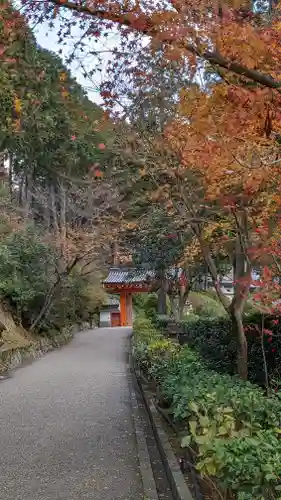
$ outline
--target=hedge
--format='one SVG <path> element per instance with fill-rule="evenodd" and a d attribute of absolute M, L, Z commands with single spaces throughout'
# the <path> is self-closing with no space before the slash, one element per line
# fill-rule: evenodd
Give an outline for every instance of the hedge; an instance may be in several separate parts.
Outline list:
<path fill-rule="evenodd" d="M 149 320 L 142 318 L 134 322 L 133 353 L 137 364 L 147 377 L 157 383 L 161 395 L 170 406 L 175 419 L 185 424 L 186 432 L 181 445 L 191 447 L 196 453 L 195 465 L 203 477 L 208 476 L 219 488 L 223 497 L 241 500 L 267 500 L 280 498 L 281 462 L 280 418 L 281 412 L 281 401 L 277 395 L 270 397 L 265 396 L 263 390 L 249 382 L 245 382 L 233 376 L 218 373 L 208 367 L 196 351 L 187 346 L 181 346 L 162 336 Z"/>
<path fill-rule="evenodd" d="M 236 370 L 236 341 L 231 331 L 231 324 L 228 318 L 200 318 L 182 323 L 182 329 L 181 342 L 189 343 L 188 345 L 197 349 L 201 355 L 209 364 L 209 366 L 219 372 L 226 372 L 230 374 L 235 374 Z M 246 317 L 244 321 L 247 335 L 248 345 L 248 357 L 249 379 L 253 382 L 263 386 L 265 382 L 264 362 L 263 364 L 261 341 L 261 319 L 260 315 L 257 314 Z M 263 342 L 271 384 L 274 385 L 279 377 L 279 367 L 281 367 L 281 323 L 278 318 L 265 317 L 265 333 Z M 271 331 L 273 335 L 269 335 Z"/>

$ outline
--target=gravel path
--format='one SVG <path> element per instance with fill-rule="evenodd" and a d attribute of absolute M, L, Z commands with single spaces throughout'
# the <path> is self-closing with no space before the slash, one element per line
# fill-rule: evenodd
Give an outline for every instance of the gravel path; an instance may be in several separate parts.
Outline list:
<path fill-rule="evenodd" d="M 77 334 L 76 338 L 67 346 L 51 353 L 29 365 L 15 371 L 10 378 L 0 382 L 0 500 L 143 500 L 142 486 L 137 459 L 136 444 L 132 421 L 125 349 L 127 336 L 131 333 L 129 329 L 113 328 L 115 329 L 97 329 Z"/>

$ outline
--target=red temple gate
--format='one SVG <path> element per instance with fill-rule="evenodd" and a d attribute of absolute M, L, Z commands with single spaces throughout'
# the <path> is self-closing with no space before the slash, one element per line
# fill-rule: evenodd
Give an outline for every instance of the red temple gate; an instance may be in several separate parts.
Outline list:
<path fill-rule="evenodd" d="M 134 293 L 147 292 L 157 289 L 157 280 L 154 271 L 146 271 L 130 268 L 115 267 L 110 269 L 108 276 L 103 282 L 104 288 L 111 294 L 120 294 L 120 320 L 121 326 L 132 326 L 133 320 L 132 296 Z M 171 283 L 176 282 L 181 286 L 185 286 L 186 282 L 186 278 L 185 271 L 180 268 L 174 268 L 167 271 L 166 277 Z"/>
<path fill-rule="evenodd" d="M 149 272 L 144 272 L 133 269 L 111 268 L 108 276 L 103 282 L 104 288 L 111 294 L 120 294 L 120 318 L 121 326 L 132 326 L 133 320 L 132 293 L 149 292 L 152 290 L 152 283 L 153 273 Z"/>

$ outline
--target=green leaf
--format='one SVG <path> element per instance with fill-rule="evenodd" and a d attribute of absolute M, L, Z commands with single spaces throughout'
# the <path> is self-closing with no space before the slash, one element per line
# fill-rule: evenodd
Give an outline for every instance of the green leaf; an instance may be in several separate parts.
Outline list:
<path fill-rule="evenodd" d="M 209 442 L 210 441 L 210 437 L 207 435 L 199 435 L 201 436 L 196 436 L 196 443 L 199 445 L 203 445 Z"/>
<path fill-rule="evenodd" d="M 181 447 L 189 447 L 189 446 L 191 442 L 191 437 L 192 436 L 189 435 L 185 436 L 183 439 L 182 437 L 181 443 Z"/>
<path fill-rule="evenodd" d="M 192 401 L 193 402 L 188 403 L 190 404 L 188 405 L 190 410 L 195 413 L 198 414 L 199 409 L 197 404 L 196 403 Z"/>
<path fill-rule="evenodd" d="M 220 426 L 218 430 L 218 435 L 220 436 L 227 435 L 229 431 L 229 429 L 223 426 Z"/>
<path fill-rule="evenodd" d="M 234 437 L 249 437 L 251 434 L 251 430 L 247 428 L 242 428 L 241 430 L 237 431 L 232 431 L 232 434 L 230 434 Z"/>
<path fill-rule="evenodd" d="M 272 473 L 268 473 L 270 474 L 266 474 L 265 477 L 266 481 L 276 480 L 276 475 Z M 277 491 L 278 489 L 278 484 L 276 487 Z M 281 490 L 281 485 L 280 487 L 280 492 Z"/>
<path fill-rule="evenodd" d="M 193 436 L 195 437 L 196 436 L 197 422 L 196 420 L 190 420 L 189 423 L 190 431 L 192 435 Z"/>
<path fill-rule="evenodd" d="M 199 418 L 199 422 L 202 428 L 204 428 L 208 426 L 209 424 L 209 418 L 206 416 L 200 415 Z"/>
<path fill-rule="evenodd" d="M 210 462 L 206 464 L 205 465 L 205 469 L 206 471 L 209 476 L 215 476 L 217 472 L 217 468 L 215 462 Z"/>
<path fill-rule="evenodd" d="M 225 413 L 233 413 L 233 408 L 229 407 L 226 407 L 222 409 L 222 412 Z"/>

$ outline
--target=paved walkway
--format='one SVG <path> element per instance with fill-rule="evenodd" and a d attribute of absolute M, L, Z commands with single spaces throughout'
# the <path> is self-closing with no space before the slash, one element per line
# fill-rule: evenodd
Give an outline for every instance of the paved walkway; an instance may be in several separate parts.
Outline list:
<path fill-rule="evenodd" d="M 72 343 L 61 349 L 53 352 L 25 367 L 14 371 L 11 378 L 0 382 L 0 500 L 143 500 L 142 486 L 137 459 L 136 444 L 132 421 L 125 352 L 126 338 L 130 333 L 130 329 L 97 329 L 78 334 Z"/>

